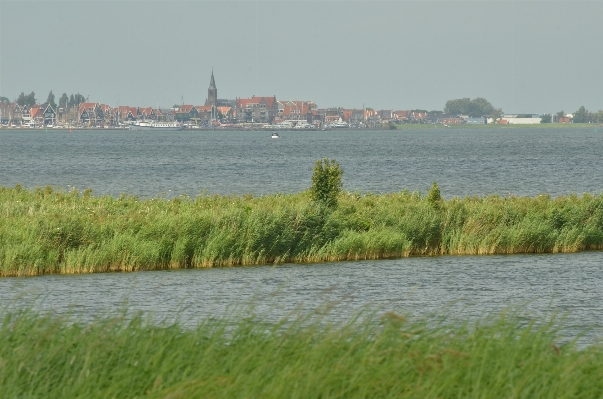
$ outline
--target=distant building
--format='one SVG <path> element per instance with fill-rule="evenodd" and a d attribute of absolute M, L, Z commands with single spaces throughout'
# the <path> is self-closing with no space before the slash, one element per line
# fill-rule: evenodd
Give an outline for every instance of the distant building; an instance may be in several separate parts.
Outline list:
<path fill-rule="evenodd" d="M 213 73 L 213 68 L 210 80 L 210 84 L 208 90 L 208 95 L 205 104 L 205 106 L 214 106 L 214 107 L 218 105 L 217 88 L 215 84 L 214 74 Z"/>
<path fill-rule="evenodd" d="M 239 122 L 254 123 L 271 123 L 278 114 L 278 106 L 276 96 L 270 97 L 260 97 L 252 96 L 252 98 L 237 98 L 236 103 L 236 117 Z"/>
<path fill-rule="evenodd" d="M 505 120 L 507 124 L 540 124 L 542 119 L 540 114 L 505 114 L 501 120 Z"/>
<path fill-rule="evenodd" d="M 469 117 L 466 119 L 466 123 L 469 124 L 486 124 L 487 122 L 487 118 L 485 117 Z"/>

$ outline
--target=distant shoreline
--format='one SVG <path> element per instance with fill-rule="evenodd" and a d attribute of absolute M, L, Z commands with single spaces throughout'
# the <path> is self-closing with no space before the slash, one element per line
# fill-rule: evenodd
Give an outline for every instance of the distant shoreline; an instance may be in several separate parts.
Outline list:
<path fill-rule="evenodd" d="M 352 131 L 393 131 L 397 130 L 454 129 L 547 129 L 579 128 L 582 129 L 586 128 L 603 129 L 603 124 L 578 123 L 566 124 L 547 123 L 545 124 L 454 124 L 449 125 L 435 124 L 405 124 L 393 125 L 397 128 L 393 129 L 386 127 L 340 128 L 316 129 L 303 129 L 263 128 L 233 127 L 204 128 L 196 129 L 184 129 L 184 131 L 251 131 L 260 132 L 276 131 L 299 132 L 306 132 L 310 131 L 315 132 Z M 0 127 L 0 131 L 107 131 L 129 131 L 130 129 L 112 127 L 108 128 L 79 127 L 67 128 L 14 128 Z M 157 131 L 162 131 L 158 128 Z"/>

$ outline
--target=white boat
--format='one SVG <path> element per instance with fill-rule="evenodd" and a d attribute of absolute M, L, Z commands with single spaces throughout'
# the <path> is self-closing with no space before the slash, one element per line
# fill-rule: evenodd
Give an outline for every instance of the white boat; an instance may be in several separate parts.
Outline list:
<path fill-rule="evenodd" d="M 180 123 L 174 122 L 163 122 L 145 121 L 141 121 L 129 125 L 129 130 L 182 130 L 186 127 Z"/>
<path fill-rule="evenodd" d="M 280 137 L 278 133 L 277 132 L 273 132 L 271 138 L 278 138 Z"/>
<path fill-rule="evenodd" d="M 343 121 L 340 119 L 340 120 L 331 124 L 331 127 L 336 128 L 348 128 L 349 126 L 349 124 L 348 123 Z"/>

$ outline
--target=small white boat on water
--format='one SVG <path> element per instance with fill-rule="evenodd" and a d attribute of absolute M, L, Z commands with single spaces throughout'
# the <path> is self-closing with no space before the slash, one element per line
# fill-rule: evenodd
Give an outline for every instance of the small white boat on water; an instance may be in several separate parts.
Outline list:
<path fill-rule="evenodd" d="M 129 125 L 129 130 L 177 130 L 177 131 L 185 129 L 185 126 L 177 122 L 165 122 L 145 121 L 141 121 Z"/>
<path fill-rule="evenodd" d="M 278 139 L 280 137 L 278 133 L 277 132 L 273 132 L 271 138 L 274 138 L 272 139 L 276 138 Z"/>

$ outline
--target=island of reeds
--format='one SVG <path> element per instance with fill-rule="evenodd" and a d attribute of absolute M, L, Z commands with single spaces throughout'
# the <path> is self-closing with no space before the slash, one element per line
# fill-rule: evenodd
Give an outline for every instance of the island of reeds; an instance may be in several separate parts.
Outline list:
<path fill-rule="evenodd" d="M 376 195 L 342 191 L 341 170 L 335 161 L 321 160 L 316 163 L 311 189 L 297 194 L 280 194 L 261 196 L 210 196 L 140 199 L 134 196 L 93 196 L 90 191 L 65 191 L 48 187 L 29 190 L 18 185 L 13 188 L 0 188 L 0 276 L 23 276 L 53 273 L 83 273 L 269 264 L 289 262 L 300 263 L 453 254 L 457 255 L 573 252 L 603 249 L 603 195 L 515 197 L 490 196 L 443 199 L 436 183 L 426 194 L 404 192 Z"/>
<path fill-rule="evenodd" d="M 219 398 L 557 398 L 599 398 L 603 396 L 603 355 L 601 345 L 582 346 L 562 338 L 563 324 L 554 318 L 531 321 L 504 314 L 474 322 L 448 324 L 437 319 L 413 321 L 394 313 L 364 317 L 336 325 L 320 318 L 300 317 L 276 323 L 266 323 L 254 318 L 203 319 L 195 328 L 185 328 L 177 323 L 153 323 L 142 317 L 98 317 L 89 323 L 68 317 L 36 314 L 29 311 L 4 311 L 0 321 L 0 396 L 4 398 L 157 398 L 168 399 Z"/>

